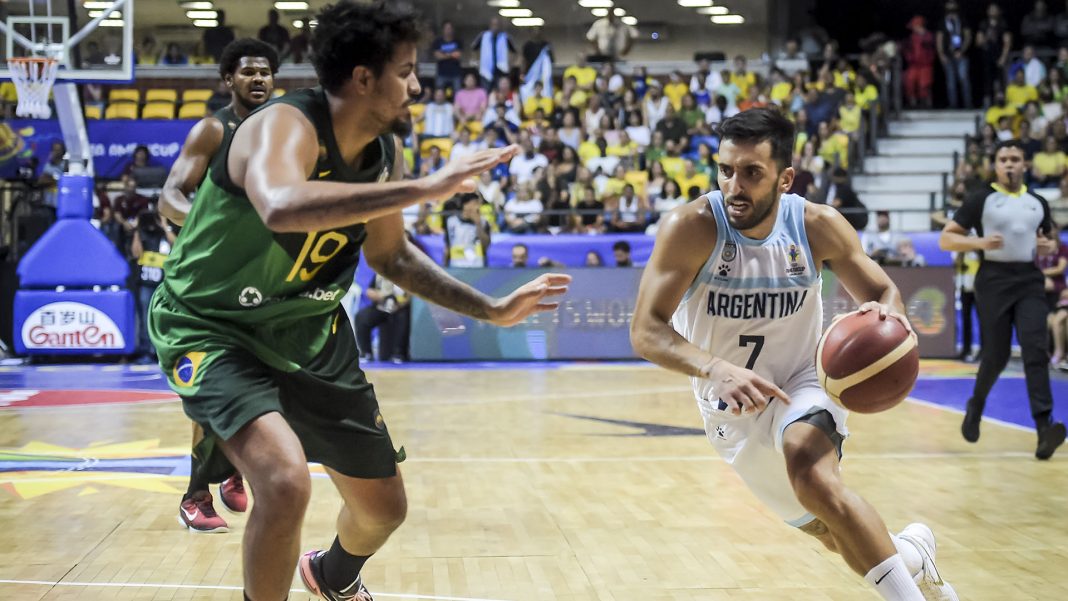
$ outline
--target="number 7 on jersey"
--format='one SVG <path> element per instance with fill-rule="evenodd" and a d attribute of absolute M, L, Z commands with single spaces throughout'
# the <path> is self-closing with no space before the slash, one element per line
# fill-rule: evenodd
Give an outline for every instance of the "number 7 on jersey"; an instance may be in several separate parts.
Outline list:
<path fill-rule="evenodd" d="M 751 344 L 755 345 L 746 363 L 745 368 L 751 370 L 753 369 L 765 342 L 765 336 L 747 335 L 739 335 L 739 347 L 747 347 Z"/>

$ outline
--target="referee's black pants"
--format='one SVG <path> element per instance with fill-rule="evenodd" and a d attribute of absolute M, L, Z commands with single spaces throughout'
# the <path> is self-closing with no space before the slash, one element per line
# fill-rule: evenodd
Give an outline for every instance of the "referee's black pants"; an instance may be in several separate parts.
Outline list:
<path fill-rule="evenodd" d="M 1014 325 L 1021 349 L 1032 416 L 1038 424 L 1046 424 L 1050 417 L 1053 403 L 1049 375 L 1048 328 L 1047 324 L 1048 308 L 1041 271 L 1032 263 L 1018 263 L 983 261 L 976 276 L 975 285 L 976 302 L 982 341 L 981 359 L 973 391 L 972 408 L 981 412 L 989 392 L 1008 362 L 1011 351 L 1011 333 Z"/>

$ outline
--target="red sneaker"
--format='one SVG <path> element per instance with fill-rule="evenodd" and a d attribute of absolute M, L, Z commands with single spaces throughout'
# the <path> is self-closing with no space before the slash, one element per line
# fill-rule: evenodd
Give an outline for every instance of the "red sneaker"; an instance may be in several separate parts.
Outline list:
<path fill-rule="evenodd" d="M 238 473 L 236 473 L 221 484 L 219 488 L 220 497 L 225 507 L 232 512 L 239 513 L 245 512 L 247 508 L 247 496 L 243 483 L 243 477 Z"/>
<path fill-rule="evenodd" d="M 356 580 L 343 591 L 335 591 L 328 588 L 321 583 L 320 566 L 325 551 L 319 550 L 313 550 L 302 555 L 298 562 L 297 571 L 301 579 L 306 591 L 325 601 L 375 601 L 362 582 L 362 577 L 357 576 Z"/>
<path fill-rule="evenodd" d="M 223 533 L 228 532 L 228 526 L 224 519 L 215 512 L 212 502 L 212 497 L 208 491 L 201 491 L 196 493 L 191 497 L 182 501 L 179 513 L 180 522 L 193 532 L 204 533 Z"/>

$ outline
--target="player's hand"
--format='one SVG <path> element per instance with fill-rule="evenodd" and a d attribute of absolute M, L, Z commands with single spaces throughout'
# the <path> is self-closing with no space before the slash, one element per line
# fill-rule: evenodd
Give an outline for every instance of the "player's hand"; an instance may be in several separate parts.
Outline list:
<path fill-rule="evenodd" d="M 553 273 L 546 273 L 518 288 L 507 296 L 497 300 L 490 309 L 488 321 L 498 326 L 508 327 L 523 321 L 529 316 L 535 313 L 555 310 L 560 305 L 552 299 L 567 292 L 568 286 L 572 279 L 570 275 Z"/>
<path fill-rule="evenodd" d="M 985 236 L 978 239 L 979 245 L 981 250 L 993 250 L 1002 248 L 1004 244 L 1004 240 L 1001 234 L 994 234 L 989 236 Z"/>
<path fill-rule="evenodd" d="M 519 145 L 511 145 L 506 147 L 479 151 L 450 162 L 431 176 L 434 196 L 445 198 L 460 193 L 474 193 L 477 189 L 477 182 L 475 178 L 480 174 L 493 168 L 499 164 L 510 161 L 520 150 Z"/>
<path fill-rule="evenodd" d="M 913 329 L 906 316 L 896 312 L 890 305 L 877 302 L 878 301 L 868 301 L 860 306 L 858 310 L 859 314 L 864 314 L 870 311 L 877 310 L 880 320 L 884 320 L 889 317 L 894 319 L 901 323 L 906 330 L 910 335 L 914 335 Z"/>
<path fill-rule="evenodd" d="M 765 409 L 771 399 L 775 398 L 785 403 L 791 403 L 788 395 L 773 383 L 760 376 L 751 370 L 740 367 L 723 360 L 718 360 L 710 364 L 704 376 L 713 381 L 718 398 L 725 403 L 729 412 L 734 415 L 757 413 Z"/>

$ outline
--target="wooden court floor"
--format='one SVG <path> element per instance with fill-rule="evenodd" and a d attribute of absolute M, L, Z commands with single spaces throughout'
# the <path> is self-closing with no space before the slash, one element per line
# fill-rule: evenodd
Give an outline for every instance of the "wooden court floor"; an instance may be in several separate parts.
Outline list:
<path fill-rule="evenodd" d="M 574 366 L 555 369 L 464 370 L 370 370 L 392 433 L 409 455 L 403 465 L 411 505 L 408 520 L 365 569 L 365 579 L 378 599 L 428 599 L 478 601 L 693 600 L 844 601 L 878 599 L 841 561 L 761 508 L 705 441 L 687 379 L 650 367 L 630 365 Z M 50 599 L 129 600 L 241 599 L 240 541 L 245 517 L 224 513 L 233 530 L 228 534 L 196 535 L 179 528 L 176 515 L 186 478 L 167 474 L 188 455 L 189 426 L 176 400 L 159 402 L 40 408 L 10 408 L 0 411 L 0 458 L 60 462 L 57 469 L 0 472 L 0 599 L 13 601 Z M 907 403 L 883 415 L 851 417 L 844 467 L 847 482 L 876 506 L 894 531 L 917 519 L 931 525 L 938 537 L 939 567 L 965 601 L 1068 600 L 1068 452 L 1043 463 L 1033 460 L 1034 433 L 985 421 L 980 445 L 967 445 L 958 434 L 960 414 L 923 404 Z M 327 478 L 317 477 L 303 535 L 305 549 L 330 544 L 339 499 Z M 120 458 L 127 468 L 91 471 Z"/>

